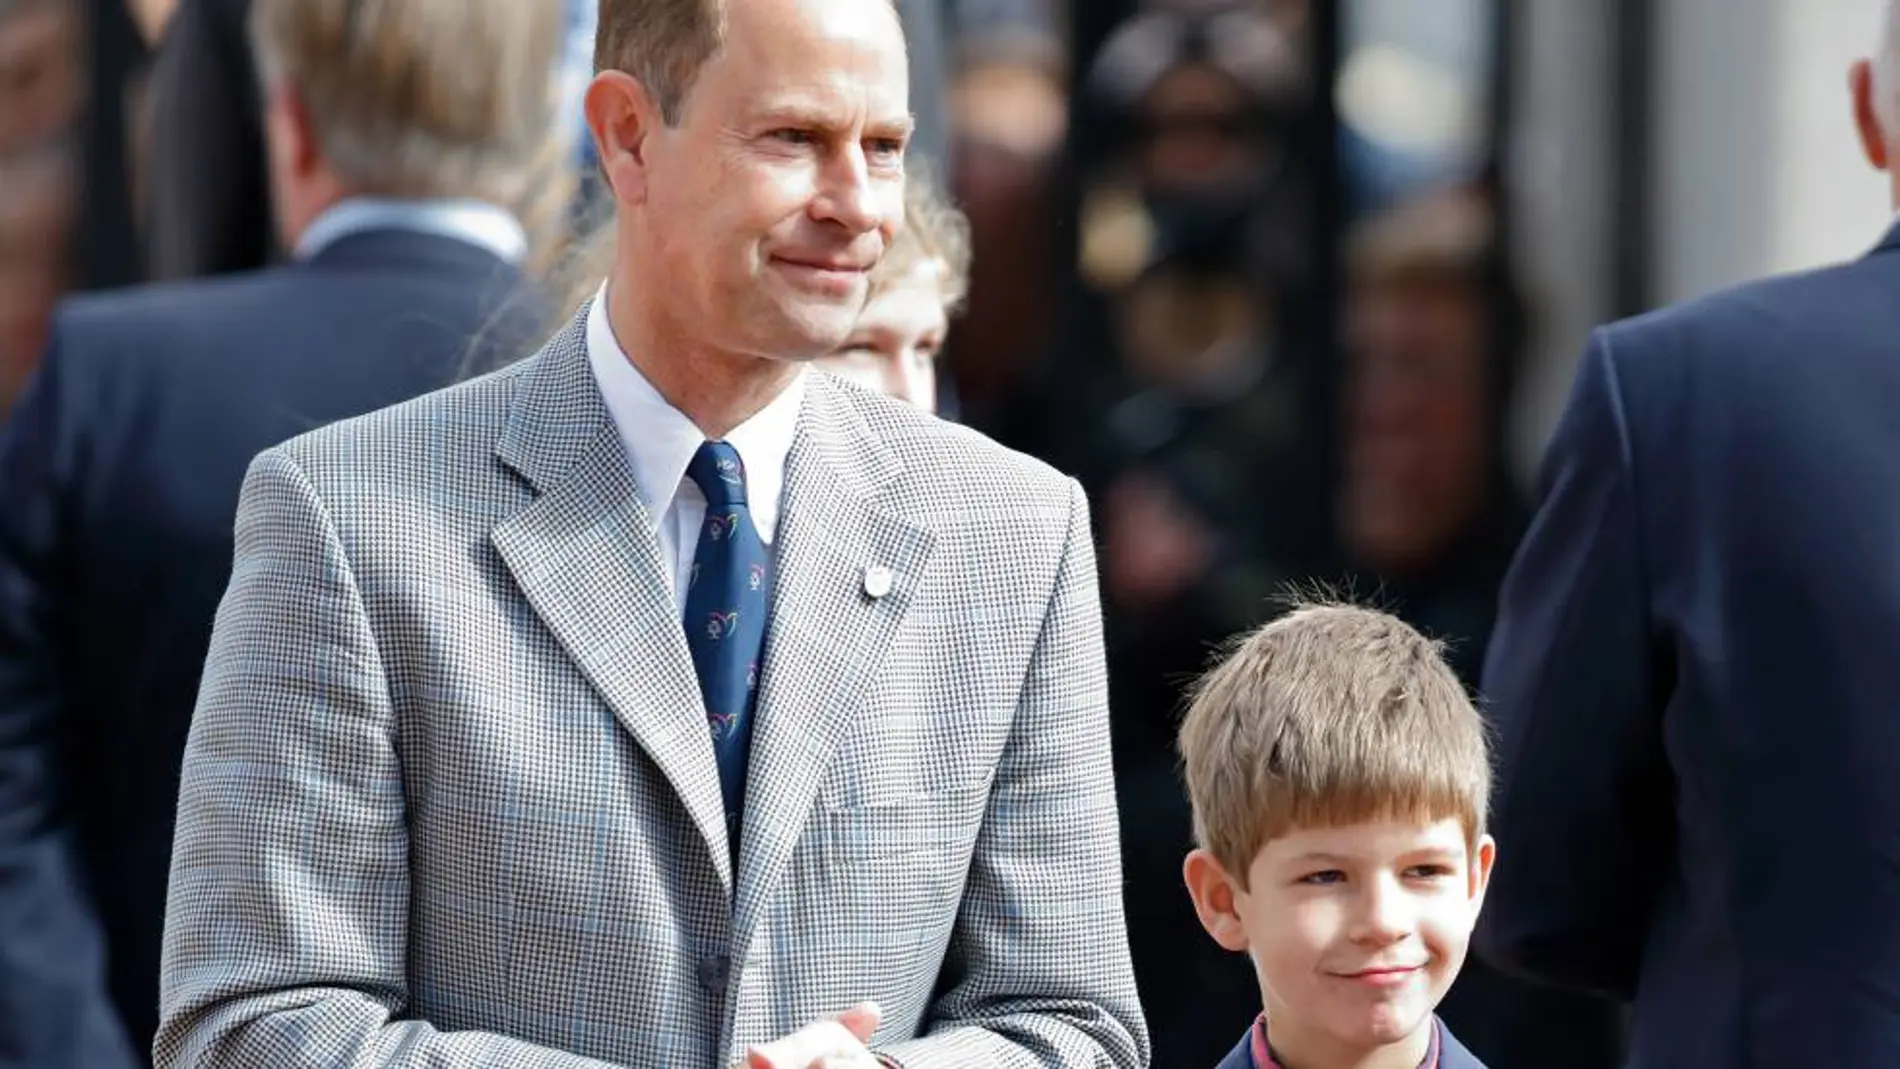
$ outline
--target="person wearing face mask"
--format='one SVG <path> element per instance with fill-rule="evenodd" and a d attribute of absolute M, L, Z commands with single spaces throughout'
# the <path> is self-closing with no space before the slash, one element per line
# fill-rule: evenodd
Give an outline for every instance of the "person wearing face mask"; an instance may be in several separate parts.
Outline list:
<path fill-rule="evenodd" d="M 908 181 L 904 226 L 871 277 L 870 297 L 849 338 L 817 365 L 836 375 L 909 402 L 929 412 L 937 410 L 937 358 L 944 346 L 951 316 L 958 311 L 967 292 L 970 266 L 969 222 L 936 185 L 913 174 Z"/>

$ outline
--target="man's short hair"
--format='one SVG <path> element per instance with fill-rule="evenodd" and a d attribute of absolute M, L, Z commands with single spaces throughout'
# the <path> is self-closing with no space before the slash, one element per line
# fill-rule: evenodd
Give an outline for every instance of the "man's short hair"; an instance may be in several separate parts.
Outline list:
<path fill-rule="evenodd" d="M 250 29 L 260 72 L 267 82 L 288 82 L 306 111 L 326 162 L 354 192 L 391 196 L 468 196 L 515 207 L 545 175 L 557 91 L 553 71 L 564 27 L 560 5 L 536 0 L 255 0 Z"/>
<path fill-rule="evenodd" d="M 621 70 L 635 77 L 656 101 L 668 126 L 678 124 L 686 97 L 704 64 L 713 56 L 724 42 L 726 31 L 726 0 L 599 0 L 594 59 L 596 71 Z"/>
<path fill-rule="evenodd" d="M 970 225 L 964 213 L 952 202 L 946 191 L 925 173 L 916 173 L 915 167 L 906 180 L 904 225 L 873 272 L 871 283 L 874 295 L 900 283 L 911 271 L 923 264 L 941 265 L 941 298 L 947 310 L 956 310 L 967 296 L 972 257 Z"/>
<path fill-rule="evenodd" d="M 600 0 L 595 45 L 595 71 L 618 69 L 634 76 L 657 102 L 668 125 L 677 124 L 685 97 L 706 61 L 717 51 L 725 36 L 725 5 L 722 0 Z"/>
<path fill-rule="evenodd" d="M 1388 819 L 1461 820 L 1471 842 L 1482 833 L 1490 787 L 1490 769 L 1484 724 L 1461 683 L 1443 659 L 1442 646 L 1390 614 L 1344 604 L 1307 604 L 1245 636 L 1198 684 L 1178 739 L 1191 801 L 1196 839 L 1244 889 L 1253 860 L 1268 841 L 1294 831 Z"/>

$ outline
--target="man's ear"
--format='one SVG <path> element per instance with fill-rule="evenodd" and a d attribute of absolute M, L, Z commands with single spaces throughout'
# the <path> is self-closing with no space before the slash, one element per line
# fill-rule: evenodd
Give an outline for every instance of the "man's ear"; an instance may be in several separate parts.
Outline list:
<path fill-rule="evenodd" d="M 584 95 L 584 112 L 603 174 L 621 203 L 641 203 L 646 197 L 650 139 L 662 120 L 657 103 L 638 80 L 623 71 L 605 70 L 595 76 Z"/>
<path fill-rule="evenodd" d="M 1876 170 L 1885 171 L 1889 168 L 1887 133 L 1883 127 L 1877 94 L 1887 88 L 1879 85 L 1871 61 L 1862 58 L 1851 65 L 1849 72 L 1849 86 L 1853 120 L 1866 158 Z"/>
<path fill-rule="evenodd" d="M 268 89 L 266 103 L 266 127 L 268 150 L 285 177 L 305 178 L 318 169 L 323 162 L 321 145 L 308 111 L 301 97 L 288 82 L 279 82 Z"/>
<path fill-rule="evenodd" d="M 1210 936 L 1225 949 L 1238 952 L 1249 950 L 1249 941 L 1237 910 L 1238 886 L 1212 854 L 1204 849 L 1195 849 L 1187 855 L 1183 865 L 1183 877 L 1201 923 Z"/>

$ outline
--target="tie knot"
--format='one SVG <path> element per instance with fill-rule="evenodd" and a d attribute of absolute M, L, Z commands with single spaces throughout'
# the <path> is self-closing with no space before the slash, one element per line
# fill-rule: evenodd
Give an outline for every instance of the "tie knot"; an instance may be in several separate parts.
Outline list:
<path fill-rule="evenodd" d="M 738 452 L 729 444 L 723 441 L 707 441 L 700 446 L 689 465 L 687 473 L 705 496 L 709 507 L 718 508 L 747 505 L 744 467 Z"/>

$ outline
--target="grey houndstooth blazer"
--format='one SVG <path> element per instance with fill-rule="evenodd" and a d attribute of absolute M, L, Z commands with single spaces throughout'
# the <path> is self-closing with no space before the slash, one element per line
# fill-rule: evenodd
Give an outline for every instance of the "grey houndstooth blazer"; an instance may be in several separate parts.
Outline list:
<path fill-rule="evenodd" d="M 1146 1066 L 1149 1052 L 1126 949 L 1094 557 L 1080 488 L 1041 465 L 881 397 L 814 374 L 789 462 L 776 591 L 734 881 L 711 741 L 659 545 L 584 354 L 583 313 L 537 355 L 489 377 L 308 435 L 257 457 L 242 490 L 233 578 L 221 608 L 184 766 L 164 944 L 158 1065 L 276 1068 L 370 1066 L 721 1069 L 745 1049 L 870 997 L 886 1010 L 874 1047 L 904 1066 Z M 863 573 L 873 565 L 893 573 L 887 594 L 870 597 Z"/>

